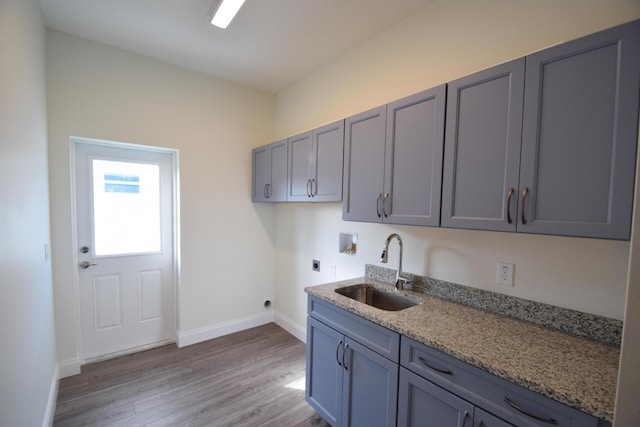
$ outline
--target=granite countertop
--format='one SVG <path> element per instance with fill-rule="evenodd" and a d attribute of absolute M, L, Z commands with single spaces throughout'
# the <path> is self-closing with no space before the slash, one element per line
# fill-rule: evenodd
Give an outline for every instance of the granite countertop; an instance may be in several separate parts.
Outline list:
<path fill-rule="evenodd" d="M 305 288 L 305 292 L 422 343 L 507 380 L 601 419 L 612 422 L 614 411 L 619 358 L 620 352 L 618 348 L 482 310 L 411 291 L 399 291 L 403 294 L 422 301 L 421 305 L 394 312 L 377 309 L 336 293 L 335 289 L 364 282 L 388 291 L 397 292 L 392 286 L 369 278 L 357 278 Z"/>

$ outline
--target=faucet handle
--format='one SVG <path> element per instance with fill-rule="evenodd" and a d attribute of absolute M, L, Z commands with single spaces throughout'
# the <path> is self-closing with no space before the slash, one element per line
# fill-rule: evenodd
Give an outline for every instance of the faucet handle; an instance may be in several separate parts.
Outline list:
<path fill-rule="evenodd" d="M 399 276 L 395 284 L 395 288 L 398 290 L 404 290 L 405 286 L 406 286 L 412 283 L 411 279 L 405 276 Z"/>

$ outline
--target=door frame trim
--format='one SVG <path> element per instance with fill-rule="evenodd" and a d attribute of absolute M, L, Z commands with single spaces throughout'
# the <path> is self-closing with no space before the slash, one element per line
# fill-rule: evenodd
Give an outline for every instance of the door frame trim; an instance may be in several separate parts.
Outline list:
<path fill-rule="evenodd" d="M 171 157 L 172 189 L 173 193 L 172 202 L 173 276 L 172 281 L 173 307 L 173 323 L 171 339 L 158 342 L 158 346 L 164 345 L 170 342 L 177 342 L 180 324 L 179 319 L 179 292 L 181 276 L 180 269 L 180 195 L 179 150 L 161 147 L 96 139 L 83 137 L 71 136 L 69 140 L 70 154 L 70 180 L 71 230 L 72 256 L 74 271 L 73 280 L 74 292 L 76 355 L 81 365 L 91 362 L 124 355 L 154 347 L 155 345 L 148 345 L 85 360 L 83 353 L 82 345 L 80 299 L 80 289 L 79 270 L 76 268 L 79 262 L 79 250 L 78 245 L 76 185 L 76 149 L 78 145 L 87 145 L 108 147 L 124 149 L 134 149 L 143 151 L 167 154 Z"/>

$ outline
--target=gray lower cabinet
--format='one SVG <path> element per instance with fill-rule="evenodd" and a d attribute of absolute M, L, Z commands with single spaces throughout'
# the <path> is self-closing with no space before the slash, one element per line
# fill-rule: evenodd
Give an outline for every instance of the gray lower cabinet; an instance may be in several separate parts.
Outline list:
<path fill-rule="evenodd" d="M 308 301 L 305 400 L 332 426 L 368 426 L 483 427 L 531 427 L 548 426 L 571 427 L 610 427 L 609 423 L 558 402 L 491 374 L 315 297 L 309 294 Z"/>
<path fill-rule="evenodd" d="M 344 371 L 339 351 L 342 350 L 344 335 L 318 321 L 309 317 L 307 321 L 306 379 L 305 397 L 307 402 L 321 415 L 323 419 L 333 426 L 341 425 L 342 420 L 342 395 Z"/>
<path fill-rule="evenodd" d="M 305 133 L 288 138 L 288 150 L 289 154 L 288 169 L 287 201 L 324 202 L 338 202 L 342 200 L 342 188 L 344 140 L 344 121 L 340 120 Z"/>
<path fill-rule="evenodd" d="M 604 421 L 519 386 L 406 337 L 402 336 L 400 360 L 401 367 L 398 412 L 399 426 L 412 425 L 447 427 L 470 426 L 479 427 L 480 419 L 485 426 L 507 426 L 530 427 L 549 426 L 572 427 L 603 427 L 611 425 Z M 430 420 L 440 417 L 448 422 L 430 424 Z M 430 416 L 421 409 L 419 405 L 431 406 Z M 461 424 L 465 415 L 467 411 L 467 424 Z"/>
<path fill-rule="evenodd" d="M 425 427 L 513 427 L 513 425 L 478 408 L 448 391 L 403 368 L 400 368 L 399 389 L 398 426 Z"/>
<path fill-rule="evenodd" d="M 252 201 L 257 202 L 273 202 L 286 201 L 287 175 L 287 139 L 252 149 L 252 174 L 253 178 L 252 187 Z"/>
<path fill-rule="evenodd" d="M 638 125 L 638 112 L 640 83 L 640 20 L 553 47 L 449 83 L 443 183 L 442 226 L 477 229 L 616 239 L 628 239 L 630 235 Z"/>
<path fill-rule="evenodd" d="M 308 403 L 332 426 L 395 426 L 397 411 L 398 365 L 397 361 L 399 338 L 397 334 L 364 319 L 310 297 L 309 302 L 310 311 L 307 321 L 307 372 L 305 397 Z M 380 350 L 386 354 L 395 353 L 396 360 L 391 360 L 374 350 Z M 318 319 L 329 319 L 330 326 Z"/>
<path fill-rule="evenodd" d="M 347 220 L 430 226 L 438 226 L 440 222 L 440 204 L 443 145 L 444 141 L 445 85 L 436 87 L 351 117 L 345 120 L 345 142 L 343 219 Z"/>

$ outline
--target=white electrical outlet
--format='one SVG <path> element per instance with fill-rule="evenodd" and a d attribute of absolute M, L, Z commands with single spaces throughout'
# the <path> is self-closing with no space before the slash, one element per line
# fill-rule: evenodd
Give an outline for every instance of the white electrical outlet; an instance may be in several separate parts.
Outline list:
<path fill-rule="evenodd" d="M 513 286 L 513 282 L 514 264 L 499 262 L 497 263 L 496 278 L 496 284 L 504 286 Z"/>

